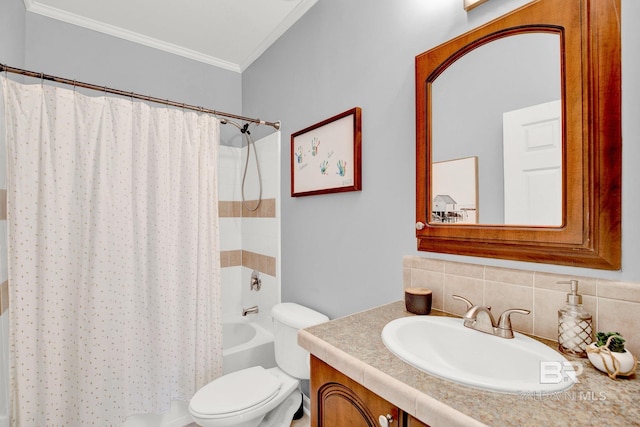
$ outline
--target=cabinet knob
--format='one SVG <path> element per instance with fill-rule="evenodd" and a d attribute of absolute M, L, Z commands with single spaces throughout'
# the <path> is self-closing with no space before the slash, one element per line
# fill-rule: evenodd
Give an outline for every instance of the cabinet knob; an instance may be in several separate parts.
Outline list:
<path fill-rule="evenodd" d="M 394 422 L 394 419 L 392 415 L 390 414 L 385 415 L 380 415 L 379 418 L 379 423 L 381 427 L 387 427 Z"/>
<path fill-rule="evenodd" d="M 424 223 L 419 221 L 420 222 L 416 222 L 415 226 L 416 230 L 420 230 L 424 229 L 425 225 Z"/>

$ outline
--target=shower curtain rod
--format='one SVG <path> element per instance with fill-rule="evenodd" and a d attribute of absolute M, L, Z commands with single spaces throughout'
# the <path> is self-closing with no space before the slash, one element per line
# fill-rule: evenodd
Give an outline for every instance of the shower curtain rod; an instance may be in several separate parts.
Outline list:
<path fill-rule="evenodd" d="M 41 79 L 74 86 L 132 98 L 171 106 L 210 114 L 234 119 L 252 123 L 271 126 L 277 130 L 280 130 L 280 121 L 269 122 L 254 118 L 251 118 L 233 114 L 177 102 L 153 97 L 111 88 L 104 86 L 100 86 L 69 79 L 17 68 L 5 65 L 0 63 L 0 72 L 7 72 Z"/>

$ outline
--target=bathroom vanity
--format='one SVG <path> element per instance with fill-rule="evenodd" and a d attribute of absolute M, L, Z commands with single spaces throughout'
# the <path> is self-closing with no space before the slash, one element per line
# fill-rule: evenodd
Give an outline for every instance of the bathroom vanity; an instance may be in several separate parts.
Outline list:
<path fill-rule="evenodd" d="M 578 377 L 580 382 L 567 391 L 546 396 L 530 394 L 503 394 L 475 389 L 430 375 L 405 363 L 386 349 L 381 338 L 382 328 L 392 320 L 414 315 L 406 311 L 402 300 L 302 330 L 298 335 L 298 343 L 311 353 L 311 399 L 312 427 L 344 425 L 346 419 L 352 426 L 380 426 L 386 418 L 389 426 L 461 426 L 504 425 L 535 426 L 600 425 L 605 421 L 610 426 L 622 426 L 637 425 L 640 420 L 640 381 L 637 374 L 630 379 L 612 380 L 596 369 L 585 359 L 573 359 L 582 363 L 584 370 Z M 541 340 L 555 349 L 558 343 Z M 442 312 L 432 311 L 432 316 L 447 316 Z"/>
<path fill-rule="evenodd" d="M 348 420 L 350 426 L 360 426 L 397 425 L 411 427 L 421 427 L 426 425 L 396 406 L 377 395 L 316 357 L 312 356 L 311 360 L 312 384 L 312 407 L 317 408 L 317 414 L 314 426 L 337 426 Z"/>

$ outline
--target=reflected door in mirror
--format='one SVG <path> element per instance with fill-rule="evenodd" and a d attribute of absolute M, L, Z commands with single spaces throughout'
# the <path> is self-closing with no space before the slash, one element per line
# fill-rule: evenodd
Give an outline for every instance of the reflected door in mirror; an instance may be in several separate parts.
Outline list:
<path fill-rule="evenodd" d="M 555 226 L 562 226 L 562 175 L 561 102 L 558 100 L 505 113 L 503 117 L 503 154 L 505 225 L 529 224 Z"/>

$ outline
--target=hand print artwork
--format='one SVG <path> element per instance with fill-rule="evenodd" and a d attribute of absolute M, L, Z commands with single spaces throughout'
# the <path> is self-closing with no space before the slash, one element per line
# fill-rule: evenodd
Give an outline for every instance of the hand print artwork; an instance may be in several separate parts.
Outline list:
<path fill-rule="evenodd" d="M 313 140 L 311 142 L 311 153 L 313 157 L 317 156 L 318 152 L 318 147 L 320 144 L 320 142 L 318 138 L 313 138 Z"/>
<path fill-rule="evenodd" d="M 297 162 L 298 164 L 302 163 L 303 159 L 303 155 L 302 148 L 303 147 L 299 146 L 297 151 L 293 154 L 296 156 Z"/>
<path fill-rule="evenodd" d="M 291 134 L 291 193 L 292 197 L 336 192 L 357 191 L 361 190 L 361 108 L 354 108 L 296 133 Z"/>
<path fill-rule="evenodd" d="M 321 163 L 320 167 L 320 171 L 323 175 L 327 175 L 328 173 L 328 166 L 329 164 L 327 160 L 325 160 Z"/>

